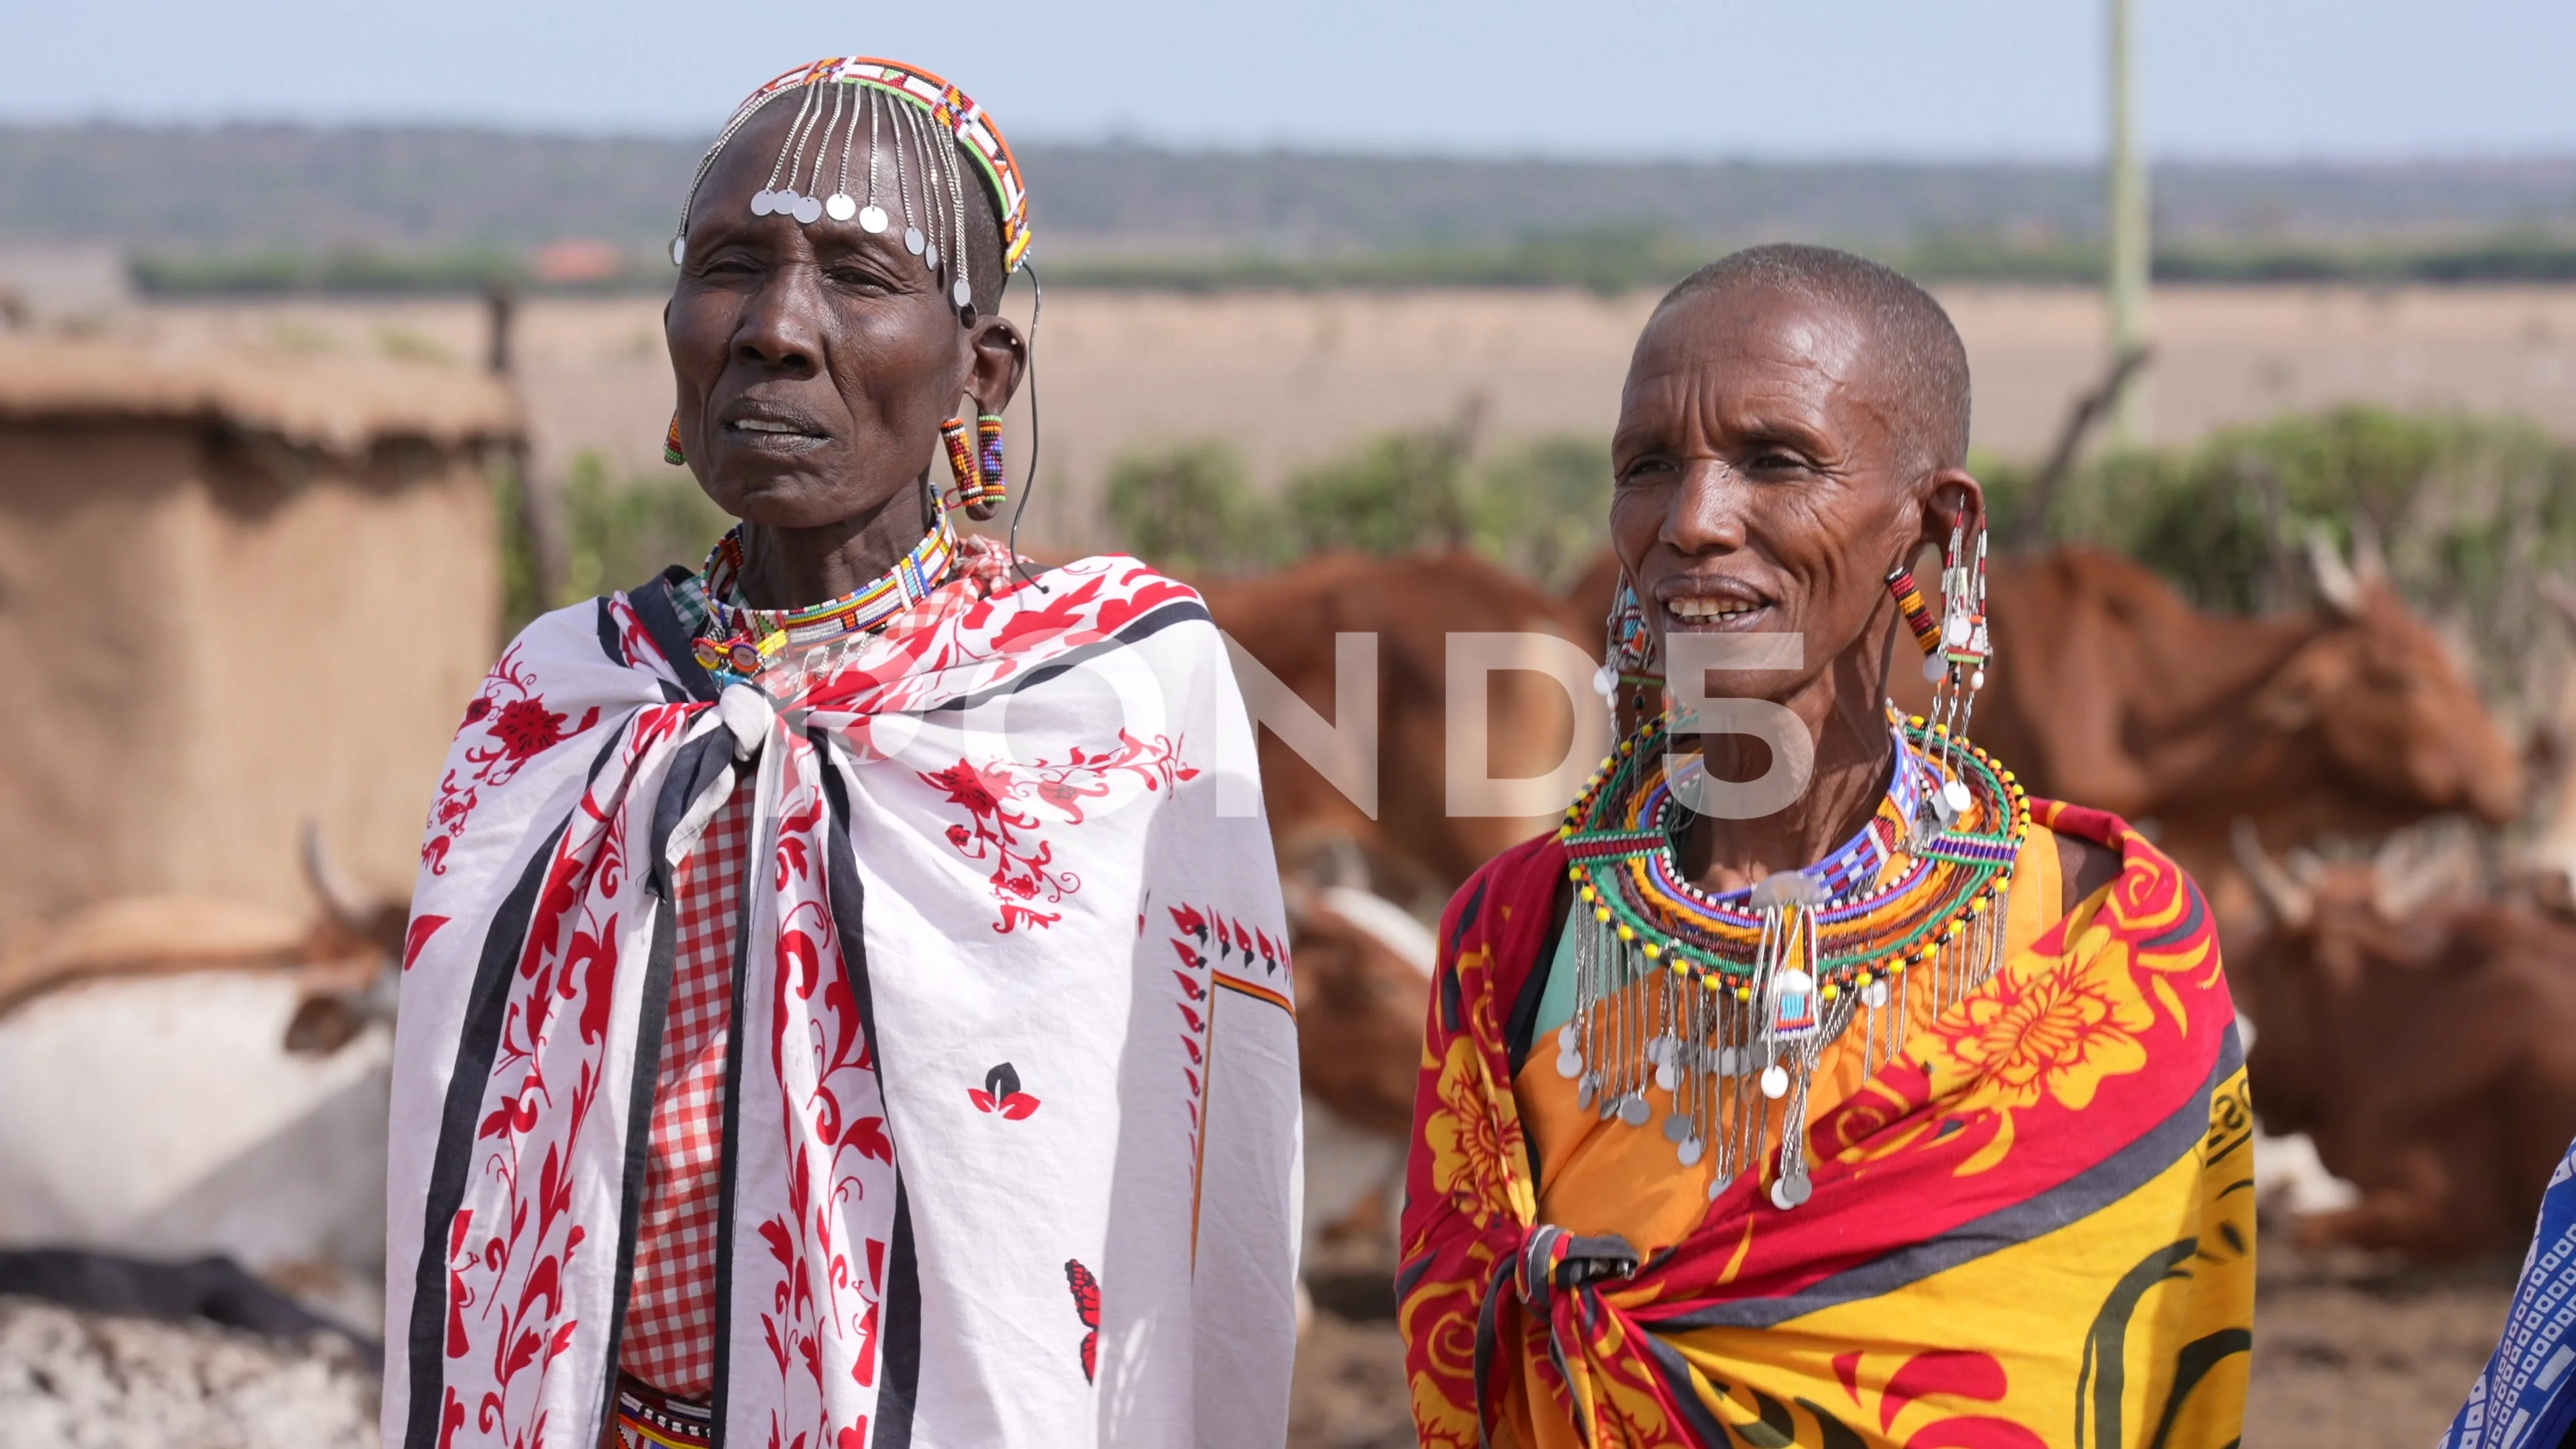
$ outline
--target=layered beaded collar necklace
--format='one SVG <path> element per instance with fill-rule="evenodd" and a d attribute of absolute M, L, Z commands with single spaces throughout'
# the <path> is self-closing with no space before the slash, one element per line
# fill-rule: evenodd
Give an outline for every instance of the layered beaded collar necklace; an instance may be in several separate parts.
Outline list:
<path fill-rule="evenodd" d="M 1889 707 L 1895 758 L 1887 793 L 1868 825 L 1819 863 L 1730 892 L 1705 892 L 1690 884 L 1676 861 L 1674 839 L 1690 820 L 1667 772 L 1699 769 L 1698 755 L 1668 758 L 1666 724 L 1655 720 L 1617 748 L 1574 801 L 1559 832 L 1575 888 L 1575 1014 L 1558 1034 L 1556 1064 L 1584 1107 L 1641 1128 L 1657 1116 L 1647 1085 L 1667 1096 L 1661 1129 L 1686 1167 L 1716 1154 L 1712 1198 L 1742 1172 L 1764 1167 L 1772 1102 L 1787 1099 L 1771 1200 L 1784 1210 L 1803 1203 L 1811 1191 L 1803 1151 L 1809 1089 L 1822 1049 L 1860 1019 L 1870 1071 L 1892 1054 L 1920 980 L 1937 1011 L 1990 977 L 2002 956 L 2012 864 L 2029 827 L 2028 801 L 2017 782 L 1980 749 Z"/>
<path fill-rule="evenodd" d="M 758 609 L 741 602 L 740 583 L 746 564 L 740 523 L 712 548 L 699 578 L 707 616 L 695 645 L 695 657 L 721 687 L 754 679 L 783 655 L 841 641 L 872 631 L 919 602 L 948 579 L 957 561 L 958 541 L 946 509 L 938 507 L 936 522 L 923 539 L 888 571 L 857 590 L 818 604 L 788 609 Z"/>

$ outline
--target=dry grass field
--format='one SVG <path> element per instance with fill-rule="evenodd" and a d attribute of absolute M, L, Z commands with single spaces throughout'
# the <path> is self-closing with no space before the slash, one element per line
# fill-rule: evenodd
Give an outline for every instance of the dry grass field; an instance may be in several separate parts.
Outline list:
<path fill-rule="evenodd" d="M 1477 402 L 1488 441 L 1608 430 L 1629 348 L 1653 300 L 1571 292 L 1264 293 L 1204 296 L 1058 290 L 1045 312 L 1038 359 L 1046 463 L 1027 538 L 1046 548 L 1097 544 L 1094 499 L 1108 462 L 1129 448 L 1194 438 L 1224 438 L 1267 480 L 1381 430 L 1434 424 Z M 2525 414 L 2576 437 L 2576 288 L 2432 288 L 2271 287 L 2164 289 L 2154 303 L 2160 353 L 2151 373 L 2156 436 L 2186 441 L 2221 425 L 2347 400 Z M 515 345 L 542 469 L 558 470 L 582 450 L 598 450 L 620 473 L 656 470 L 670 392 L 655 299 L 540 299 L 523 308 Z M 1988 287 L 1943 292 L 1970 349 L 1977 387 L 1977 446 L 2010 457 L 2044 450 L 2068 400 L 2092 381 L 2103 343 L 2099 299 L 2087 290 Z M 178 346 L 232 339 L 280 347 L 428 352 L 475 364 L 484 352 L 483 309 L 474 302 L 293 302 L 165 304 L 133 320 Z M 1025 450 L 1025 407 L 1013 409 L 1014 447 Z"/>

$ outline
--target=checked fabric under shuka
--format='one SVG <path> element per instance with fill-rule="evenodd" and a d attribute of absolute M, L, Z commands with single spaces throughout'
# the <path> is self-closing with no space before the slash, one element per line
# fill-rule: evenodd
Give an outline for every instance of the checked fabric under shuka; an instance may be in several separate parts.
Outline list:
<path fill-rule="evenodd" d="M 722 1102 L 723 1174 L 713 1226 L 715 1442 L 803 1449 L 880 1446 L 1275 1445 L 1283 1434 L 1292 1346 L 1299 1093 L 1285 934 L 1247 724 L 1219 638 L 1196 594 L 1126 558 L 1093 558 L 1005 587 L 968 578 L 944 586 L 886 627 L 722 692 L 690 655 L 686 572 L 538 619 L 508 648 L 468 711 L 434 807 L 405 955 L 392 1120 L 385 1440 L 408 1449 L 596 1445 L 624 1346 L 663 1042 L 684 937 L 675 882 L 720 841 L 738 921 Z"/>
<path fill-rule="evenodd" d="M 1508 852 L 1467 883 L 1444 920 L 1420 1085 L 1399 1287 L 1413 1409 L 1425 1446 L 1810 1446 L 1814 1449 L 2137 1449 L 2232 1442 L 2242 1415 L 2253 1293 L 2252 1119 L 2232 1009 L 2205 903 L 2185 875 L 2126 825 L 2098 812 L 2036 801 L 2003 959 L 1993 978 L 1947 1004 L 1924 1006 L 1893 1058 L 1817 1112 L 1805 1140 L 1813 1197 L 1787 1210 L 1771 1201 L 1776 1157 L 1708 1197 L 1698 1178 L 1674 1217 L 1675 1155 L 1659 1134 L 1589 1124 L 1531 1089 L 1572 1087 L 1519 1067 L 1567 878 L 1565 850 L 1552 836 Z M 2062 914 L 2051 830 L 2110 844 L 2124 861 L 2111 885 Z M 1667 1240 L 1630 1241 L 1577 1218 L 1585 1210 L 1669 1221 Z"/>

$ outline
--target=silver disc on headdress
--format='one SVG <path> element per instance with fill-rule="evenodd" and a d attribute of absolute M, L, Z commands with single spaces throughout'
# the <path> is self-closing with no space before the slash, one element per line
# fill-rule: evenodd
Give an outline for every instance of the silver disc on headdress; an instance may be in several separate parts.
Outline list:
<path fill-rule="evenodd" d="M 858 222 L 862 229 L 871 234 L 882 234 L 889 226 L 889 218 L 883 207 L 871 203 L 858 210 Z"/>
<path fill-rule="evenodd" d="M 765 188 L 755 193 L 750 203 L 750 209 L 753 215 L 760 216 L 770 215 L 774 208 L 775 193 L 769 189 Z"/>
<path fill-rule="evenodd" d="M 927 268 L 934 272 L 939 269 L 940 261 L 940 250 L 935 242 L 929 242 L 923 250 L 923 257 Z"/>
<path fill-rule="evenodd" d="M 858 209 L 857 201 L 845 193 L 836 192 L 824 202 L 824 211 L 835 221 L 846 222 L 852 219 Z"/>
<path fill-rule="evenodd" d="M 799 198 L 793 210 L 793 216 L 799 223 L 809 225 L 819 220 L 823 212 L 823 203 L 818 199 L 808 196 Z"/>
<path fill-rule="evenodd" d="M 926 245 L 926 238 L 918 227 L 907 226 L 904 235 L 904 243 L 908 252 L 917 256 L 922 254 Z"/>
<path fill-rule="evenodd" d="M 963 308 L 972 305 L 972 291 L 968 281 L 962 278 L 953 283 L 951 290 L 952 301 L 956 307 Z"/>
<path fill-rule="evenodd" d="M 681 265 L 684 260 L 686 243 L 684 236 L 675 236 L 670 249 L 671 259 L 674 265 Z"/>

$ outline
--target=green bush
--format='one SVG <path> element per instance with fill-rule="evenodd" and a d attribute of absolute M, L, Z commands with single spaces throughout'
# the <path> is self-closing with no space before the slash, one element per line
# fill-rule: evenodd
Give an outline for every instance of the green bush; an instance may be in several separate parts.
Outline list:
<path fill-rule="evenodd" d="M 620 482 L 611 481 L 605 462 L 597 453 L 577 455 L 567 472 L 562 489 L 567 541 L 567 596 L 577 599 L 638 585 L 670 565 L 683 564 L 695 569 L 733 520 L 715 505 L 685 470 L 661 469 Z"/>
<path fill-rule="evenodd" d="M 1386 554 L 1463 546 L 1469 536 L 1466 449 L 1460 428 L 1437 428 L 1380 435 L 1341 457 L 1302 470 L 1289 479 L 1282 497 L 1291 544 L 1300 555 L 1336 550 Z"/>
<path fill-rule="evenodd" d="M 1481 470 L 1472 495 L 1473 543 L 1478 552 L 1556 591 L 1571 585 L 1607 543 L 1612 468 L 1607 442 L 1587 435 L 1568 435 L 1537 441 L 1499 455 Z"/>
<path fill-rule="evenodd" d="M 636 586 L 674 562 L 695 568 L 733 520 L 708 499 L 686 471 L 661 469 L 620 481 L 612 480 L 604 458 L 587 451 L 573 459 L 558 489 L 565 533 L 566 573 L 557 603 Z M 512 634 L 544 610 L 527 533 L 519 480 L 505 467 L 495 477 L 496 510 L 501 532 L 504 630 Z"/>
<path fill-rule="evenodd" d="M 1184 574 L 1223 574 L 1277 563 L 1280 542 L 1266 501 L 1251 491 L 1241 459 L 1223 443 L 1202 441 L 1124 455 L 1112 465 L 1107 486 L 1107 510 L 1120 547 L 1167 570 Z"/>
<path fill-rule="evenodd" d="M 2309 536 L 2320 529 L 2343 547 L 2381 548 L 2391 582 L 2410 603 L 2469 642 L 2479 683 L 2500 706 L 2527 701 L 2526 667 L 2536 642 L 2555 638 L 2535 584 L 2545 573 L 2576 578 L 2576 452 L 2529 423 L 2454 415 L 2415 415 L 2357 406 L 2226 430 L 2190 447 L 2112 453 L 2080 468 L 2061 486 L 2045 530 L 2050 539 L 2095 543 L 2146 562 L 2203 608 L 2229 612 L 2264 612 L 2302 606 L 2315 596 L 2305 553 Z M 2007 525 L 2027 503 L 2028 471 L 2001 467 L 1989 473 L 1990 508 Z"/>

